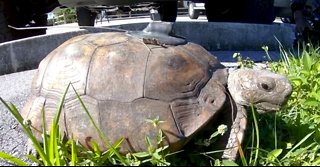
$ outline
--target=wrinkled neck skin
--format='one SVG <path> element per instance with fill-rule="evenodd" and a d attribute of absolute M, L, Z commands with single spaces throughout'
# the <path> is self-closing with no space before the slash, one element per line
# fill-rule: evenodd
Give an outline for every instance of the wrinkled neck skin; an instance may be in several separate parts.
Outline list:
<path fill-rule="evenodd" d="M 244 106 L 250 106 L 251 103 L 256 108 L 259 113 L 263 113 L 271 111 L 278 111 L 282 105 L 286 102 L 292 91 L 291 85 L 289 81 L 285 76 L 274 73 L 267 70 L 253 69 L 229 69 L 228 84 L 228 89 L 232 97 L 237 104 Z"/>
<path fill-rule="evenodd" d="M 244 106 L 249 106 L 249 105 L 246 100 L 242 97 L 241 92 L 241 85 L 240 85 L 238 80 L 240 76 L 239 75 L 236 71 L 240 69 L 228 69 L 228 79 L 227 83 L 228 89 L 234 101 L 238 104 Z"/>

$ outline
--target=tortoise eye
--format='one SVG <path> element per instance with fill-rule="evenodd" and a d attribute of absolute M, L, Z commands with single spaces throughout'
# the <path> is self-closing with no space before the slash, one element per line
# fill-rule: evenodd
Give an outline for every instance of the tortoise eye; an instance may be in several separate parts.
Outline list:
<path fill-rule="evenodd" d="M 267 77 L 263 77 L 258 81 L 260 81 L 258 86 L 261 90 L 269 92 L 273 90 L 276 86 L 276 84 L 273 78 Z"/>
<path fill-rule="evenodd" d="M 261 82 L 260 86 L 263 90 L 267 91 L 271 91 L 272 90 L 274 86 L 272 84 L 262 83 Z"/>
<path fill-rule="evenodd" d="M 269 90 L 269 86 L 267 84 L 263 83 L 262 82 L 261 86 L 263 89 L 268 90 Z"/>

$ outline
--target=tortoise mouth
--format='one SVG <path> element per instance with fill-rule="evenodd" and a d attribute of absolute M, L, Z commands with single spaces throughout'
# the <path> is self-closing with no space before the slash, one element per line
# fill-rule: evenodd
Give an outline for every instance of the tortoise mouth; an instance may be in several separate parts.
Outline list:
<path fill-rule="evenodd" d="M 279 104 L 275 104 L 264 102 L 260 102 L 262 103 L 257 103 L 255 106 L 258 112 L 260 113 L 275 112 L 279 111 L 281 107 Z"/>

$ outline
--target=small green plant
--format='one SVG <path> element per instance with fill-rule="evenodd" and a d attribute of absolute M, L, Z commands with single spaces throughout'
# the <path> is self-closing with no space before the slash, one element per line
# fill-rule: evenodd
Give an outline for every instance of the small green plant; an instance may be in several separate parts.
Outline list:
<path fill-rule="evenodd" d="M 262 46 L 262 51 L 263 49 L 266 54 L 266 58 L 270 61 L 273 61 L 270 55 L 269 56 L 269 51 L 268 53 L 269 49 L 268 46 Z"/>
<path fill-rule="evenodd" d="M 210 136 L 209 138 L 203 138 L 205 139 L 199 138 L 196 142 L 197 145 L 209 146 L 217 140 L 215 140 L 220 134 L 221 136 L 224 135 L 228 128 L 226 125 L 222 124 L 218 126 L 217 131 L 213 132 Z"/>
<path fill-rule="evenodd" d="M 253 61 L 248 57 L 245 58 L 247 59 L 243 59 L 242 55 L 239 53 L 235 53 L 232 55 L 234 56 L 232 57 L 236 59 L 238 63 L 240 68 L 245 68 L 243 67 L 249 68 L 253 68 L 254 63 L 255 65 L 254 61 Z"/>
<path fill-rule="evenodd" d="M 127 157 L 133 157 L 134 159 L 134 164 L 154 165 L 161 166 L 168 166 L 171 164 L 170 163 L 166 161 L 166 156 L 168 156 L 169 154 L 168 150 L 167 152 L 168 147 L 167 145 L 163 145 L 163 142 L 165 138 L 163 131 L 159 128 L 159 125 L 164 122 L 162 121 L 161 121 L 158 116 L 157 118 L 152 119 L 148 119 L 145 121 L 151 124 L 152 124 L 156 131 L 158 129 L 156 145 L 153 145 L 148 135 L 146 135 L 145 140 L 148 146 L 148 147 L 147 151 L 135 153 L 131 153 L 127 154 Z"/>

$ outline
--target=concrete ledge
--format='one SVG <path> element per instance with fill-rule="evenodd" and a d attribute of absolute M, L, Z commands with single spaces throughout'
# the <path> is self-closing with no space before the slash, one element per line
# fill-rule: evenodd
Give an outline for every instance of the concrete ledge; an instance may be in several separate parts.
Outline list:
<path fill-rule="evenodd" d="M 201 45 L 208 50 L 212 51 L 223 50 L 221 51 L 235 50 L 252 51 L 257 50 L 261 50 L 261 47 L 265 45 L 269 47 L 270 50 L 278 50 L 279 46 L 279 41 L 284 47 L 291 48 L 295 37 L 293 30 L 294 27 L 290 24 L 280 23 L 276 23 L 268 25 L 264 24 L 233 23 L 225 22 L 176 22 L 174 26 L 174 30 L 176 34 L 186 38 L 191 42 L 197 43 Z M 133 31 L 142 30 L 146 27 L 148 23 L 138 23 L 134 24 L 123 24 L 115 26 L 110 26 L 110 28 L 121 29 Z M 88 29 L 88 31 L 93 32 L 111 31 L 100 27 L 92 29 Z"/>
<path fill-rule="evenodd" d="M 291 26 L 287 26 L 287 24 L 274 24 L 270 25 L 256 24 L 232 23 L 197 22 L 176 22 L 174 26 L 174 30 L 177 35 L 182 36 L 191 42 L 197 43 L 201 45 L 209 51 L 224 51 L 233 50 L 252 51 L 256 50 L 261 51 L 261 47 L 265 45 L 269 47 L 269 50 L 278 50 L 279 44 L 277 40 L 285 47 L 292 47 L 294 36 Z M 104 32 L 117 31 L 114 29 L 121 29 L 133 31 L 144 29 L 148 23 L 137 23 L 133 24 L 125 24 L 107 27 L 97 27 L 55 34 L 32 37 L 0 44 L 0 75 L 37 68 L 41 60 L 49 53 L 58 46 L 67 40 L 75 36 L 88 33 Z"/>
<path fill-rule="evenodd" d="M 270 25 L 260 24 L 230 23 L 201 22 L 196 24 L 192 24 L 183 22 L 175 25 L 175 29 L 177 33 L 185 37 L 191 41 L 197 43 L 201 45 L 208 50 L 213 51 L 221 50 L 223 51 L 234 50 L 253 51 L 258 50 L 260 51 L 262 46 L 266 45 L 271 50 L 278 50 L 279 46 L 278 39 L 284 47 L 292 47 L 293 42 L 294 38 L 294 34 L 291 26 L 284 26 L 288 24 L 274 24 Z"/>
<path fill-rule="evenodd" d="M 80 31 L 69 32 L 60 34 L 48 35 L 44 35 L 27 38 L 8 42 L 2 43 L 0 45 L 0 75 L 10 73 L 27 70 L 34 69 L 38 67 L 40 61 L 49 53 L 54 49 L 65 41 L 75 36 L 87 33 L 89 33 L 85 30 L 78 30 Z"/>

